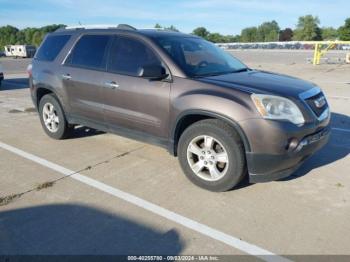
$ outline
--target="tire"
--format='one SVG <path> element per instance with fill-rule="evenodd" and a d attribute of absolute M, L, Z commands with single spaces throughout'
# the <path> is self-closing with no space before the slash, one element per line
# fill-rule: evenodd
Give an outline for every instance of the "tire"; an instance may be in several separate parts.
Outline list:
<path fill-rule="evenodd" d="M 237 132 L 230 126 L 221 120 L 215 119 L 208 119 L 199 121 L 185 129 L 179 140 L 178 149 L 178 158 L 183 171 L 190 181 L 198 186 L 211 191 L 220 192 L 227 191 L 233 188 L 243 179 L 247 172 L 245 159 L 244 146 Z"/>
<path fill-rule="evenodd" d="M 48 136 L 52 138 L 57 140 L 66 138 L 69 136 L 71 129 L 67 121 L 63 110 L 58 100 L 54 94 L 47 94 L 40 99 L 39 106 L 39 115 L 42 127 Z M 48 118 L 52 120 L 49 125 L 45 124 L 45 119 L 49 119 Z M 47 115 L 48 111 L 51 111 L 50 115 Z M 50 110 L 51 106 L 53 107 L 52 111 Z M 55 114 L 52 116 L 52 112 Z"/>

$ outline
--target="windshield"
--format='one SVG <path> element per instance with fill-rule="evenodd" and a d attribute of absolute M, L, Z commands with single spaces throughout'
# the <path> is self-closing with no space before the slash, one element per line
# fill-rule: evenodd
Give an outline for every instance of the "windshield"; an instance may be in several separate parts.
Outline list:
<path fill-rule="evenodd" d="M 158 45 L 169 54 L 181 69 L 190 77 L 196 77 L 216 75 L 231 73 L 247 70 L 247 68 L 243 63 L 212 43 L 201 38 L 191 37 L 165 36 L 158 36 L 153 38 Z"/>

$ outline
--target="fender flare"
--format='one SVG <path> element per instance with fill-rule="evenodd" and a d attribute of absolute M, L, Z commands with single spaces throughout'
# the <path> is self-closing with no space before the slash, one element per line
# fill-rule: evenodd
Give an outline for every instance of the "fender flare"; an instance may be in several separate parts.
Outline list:
<path fill-rule="evenodd" d="M 219 113 L 205 110 L 197 109 L 190 109 L 192 110 L 187 110 L 183 112 L 176 118 L 175 125 L 172 127 L 170 136 L 171 140 L 170 152 L 175 155 L 177 154 L 177 143 L 176 139 L 178 136 L 179 129 L 180 123 L 183 118 L 187 116 L 194 115 L 199 115 L 206 116 L 214 118 L 219 119 L 229 124 L 239 135 L 244 145 L 245 151 L 246 152 L 250 152 L 251 150 L 250 144 L 248 139 L 243 130 L 238 123 L 238 122 Z"/>

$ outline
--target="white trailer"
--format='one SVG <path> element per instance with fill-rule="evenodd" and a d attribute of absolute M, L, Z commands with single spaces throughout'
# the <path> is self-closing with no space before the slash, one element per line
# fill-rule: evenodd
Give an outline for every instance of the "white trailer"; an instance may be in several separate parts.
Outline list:
<path fill-rule="evenodd" d="M 34 55 L 36 51 L 36 47 L 32 45 L 8 45 L 6 46 L 5 47 L 5 55 L 9 57 L 18 57 L 29 58 L 34 57 Z"/>

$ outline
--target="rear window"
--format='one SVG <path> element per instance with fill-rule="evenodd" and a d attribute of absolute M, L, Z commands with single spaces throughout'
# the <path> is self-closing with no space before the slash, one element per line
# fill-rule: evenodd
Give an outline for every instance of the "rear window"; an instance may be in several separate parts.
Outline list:
<path fill-rule="evenodd" d="M 55 35 L 53 36 L 48 36 L 43 43 L 37 52 L 36 56 L 35 54 L 35 59 L 42 61 L 52 61 L 56 58 L 59 53 L 63 48 L 70 38 L 72 36 L 68 35 Z"/>
<path fill-rule="evenodd" d="M 83 35 L 79 40 L 73 49 L 71 53 L 66 62 L 66 64 L 70 65 L 84 68 L 99 69 L 106 69 L 106 53 L 107 49 L 111 36 L 107 35 Z"/>

